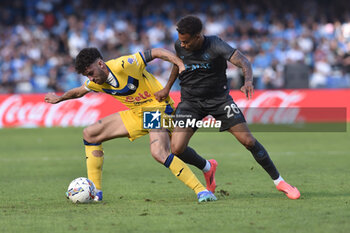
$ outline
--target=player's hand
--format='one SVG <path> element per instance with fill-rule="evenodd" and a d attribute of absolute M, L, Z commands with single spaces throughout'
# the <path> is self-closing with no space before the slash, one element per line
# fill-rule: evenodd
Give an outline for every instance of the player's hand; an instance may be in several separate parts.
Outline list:
<path fill-rule="evenodd" d="M 163 88 L 163 89 L 159 91 L 154 93 L 154 95 L 157 101 L 159 102 L 163 101 L 167 98 L 169 94 L 169 90 L 168 90 L 165 88 Z"/>
<path fill-rule="evenodd" d="M 59 96 L 58 96 L 53 92 L 49 92 L 51 93 L 47 93 L 45 96 L 45 102 L 49 103 L 54 104 L 58 103 L 60 99 Z"/>
<path fill-rule="evenodd" d="M 251 99 L 254 93 L 254 87 L 252 83 L 252 81 L 247 81 L 241 88 L 240 90 L 243 92 L 248 100 Z"/>
<path fill-rule="evenodd" d="M 179 74 L 183 73 L 186 69 L 184 65 L 183 64 L 180 66 L 178 66 L 179 70 Z"/>

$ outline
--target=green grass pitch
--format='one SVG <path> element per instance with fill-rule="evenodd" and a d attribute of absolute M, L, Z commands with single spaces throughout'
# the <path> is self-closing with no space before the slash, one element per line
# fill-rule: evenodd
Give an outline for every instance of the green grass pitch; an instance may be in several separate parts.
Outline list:
<path fill-rule="evenodd" d="M 326 232 L 350 232 L 350 150 L 349 125 L 347 132 L 298 133 L 294 132 L 284 133 L 279 132 L 269 133 L 258 132 L 254 134 L 269 152 L 281 174 L 288 182 L 298 187 L 302 195 L 300 200 L 288 200 L 286 196 L 276 190 L 271 180 L 248 152 L 228 133 L 197 133 L 189 144 L 206 158 L 215 158 L 218 162 L 217 179 L 217 202 L 199 204 L 193 191 L 182 184 L 162 165 L 153 160 L 149 151 L 149 138 L 146 136 L 132 143 L 125 139 L 115 139 L 104 144 L 105 156 L 103 180 L 104 201 L 100 203 L 75 205 L 64 198 L 68 184 L 75 178 L 86 175 L 84 148 L 82 141 L 82 128 L 20 129 L 0 129 L 0 232 L 6 233 L 29 232 L 104 232 L 182 232 L 284 232 Z M 201 172 L 193 166 L 190 167 L 204 184 L 204 178 Z"/>

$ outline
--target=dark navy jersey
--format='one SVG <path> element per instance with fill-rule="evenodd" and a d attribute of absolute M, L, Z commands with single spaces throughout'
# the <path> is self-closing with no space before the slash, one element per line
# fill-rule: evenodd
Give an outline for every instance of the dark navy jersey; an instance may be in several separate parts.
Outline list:
<path fill-rule="evenodd" d="M 216 97 L 223 97 L 228 95 L 229 91 L 227 84 L 226 67 L 227 69 L 227 60 L 229 60 L 236 49 L 233 48 L 217 36 L 204 36 L 204 41 L 202 46 L 199 50 L 193 51 L 188 51 L 181 47 L 181 43 L 178 39 L 175 43 L 175 48 L 177 56 L 181 58 L 185 65 L 186 70 L 179 76 L 181 89 L 181 98 L 185 100 L 195 100 L 206 99 Z"/>

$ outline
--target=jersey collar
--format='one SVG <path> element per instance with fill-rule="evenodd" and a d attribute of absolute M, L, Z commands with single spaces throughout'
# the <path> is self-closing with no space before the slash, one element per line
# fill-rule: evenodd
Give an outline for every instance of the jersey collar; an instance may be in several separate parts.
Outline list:
<path fill-rule="evenodd" d="M 119 83 L 117 78 L 116 77 L 107 65 L 106 66 L 109 72 L 108 78 L 107 78 L 106 82 L 112 86 L 116 88 L 120 87 L 119 86 Z"/>

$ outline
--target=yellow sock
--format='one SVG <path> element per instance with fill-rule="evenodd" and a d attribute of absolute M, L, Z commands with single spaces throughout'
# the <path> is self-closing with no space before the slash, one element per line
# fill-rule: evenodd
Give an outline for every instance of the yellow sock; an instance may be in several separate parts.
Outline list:
<path fill-rule="evenodd" d="M 187 165 L 181 160 L 177 157 L 172 154 L 171 153 L 168 158 L 164 165 L 170 169 L 173 174 L 190 188 L 195 191 L 196 194 L 206 189 L 200 182 L 195 175 Z M 172 155 L 173 157 L 171 162 L 171 159 Z"/>
<path fill-rule="evenodd" d="M 102 190 L 102 173 L 103 161 L 104 159 L 102 145 L 85 145 L 86 160 L 88 179 L 89 179 L 94 183 L 97 189 Z"/>

